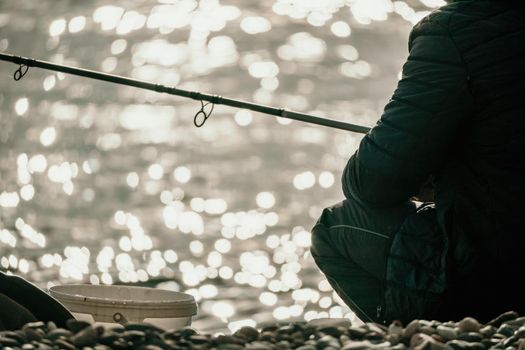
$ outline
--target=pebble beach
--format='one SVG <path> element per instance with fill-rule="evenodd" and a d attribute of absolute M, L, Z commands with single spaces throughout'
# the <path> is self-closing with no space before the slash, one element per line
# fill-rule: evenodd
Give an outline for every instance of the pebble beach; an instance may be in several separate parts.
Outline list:
<path fill-rule="evenodd" d="M 481 324 L 475 319 L 467 317 L 457 322 L 443 322 L 423 320 L 415 320 L 405 326 L 395 322 L 387 327 L 372 322 L 355 326 L 347 319 L 318 319 L 308 322 L 276 322 L 257 327 L 244 326 L 232 333 L 206 334 L 189 327 L 173 330 L 163 330 L 150 324 L 142 323 L 129 323 L 122 327 L 106 328 L 81 321 L 69 320 L 66 328 L 59 328 L 53 323 L 36 322 L 26 324 L 21 330 L 0 332 L 0 348 L 7 350 L 50 350 L 54 349 L 71 350 L 79 349 L 88 350 L 130 349 L 153 350 L 212 350 L 240 350 L 244 349 L 255 350 L 351 350 L 384 349 L 401 350 L 406 349 L 429 350 L 483 350 L 490 349 L 521 350 L 525 349 L 525 317 L 521 317 L 516 313 L 511 311 L 500 315 L 486 324 Z"/>

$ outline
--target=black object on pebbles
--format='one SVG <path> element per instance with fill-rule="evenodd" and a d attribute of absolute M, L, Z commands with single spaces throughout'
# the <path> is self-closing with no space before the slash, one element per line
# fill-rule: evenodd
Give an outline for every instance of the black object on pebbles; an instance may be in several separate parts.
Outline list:
<path fill-rule="evenodd" d="M 166 331 L 148 323 L 133 323 L 113 328 L 106 328 L 81 321 L 71 320 L 67 323 L 67 329 L 59 328 L 53 323 L 35 322 L 26 324 L 22 329 L 13 331 L 0 331 L 0 349 L 5 350 L 157 350 L 352 350 L 380 349 L 387 350 L 525 350 L 525 317 L 520 317 L 516 312 L 506 312 L 485 325 L 481 324 L 474 318 L 468 317 L 456 322 L 443 322 L 423 320 L 414 320 L 404 327 L 398 320 L 387 327 L 379 324 L 368 323 L 357 326 L 344 319 L 323 319 L 306 322 L 276 323 L 259 329 L 246 326 L 241 328 L 232 334 L 202 334 L 189 327 Z"/>

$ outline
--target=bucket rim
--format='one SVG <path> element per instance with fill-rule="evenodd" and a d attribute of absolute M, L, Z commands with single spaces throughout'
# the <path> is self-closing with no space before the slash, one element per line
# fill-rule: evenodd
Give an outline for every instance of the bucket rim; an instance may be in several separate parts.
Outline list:
<path fill-rule="evenodd" d="M 80 302 L 84 304 L 115 306 L 132 308 L 143 307 L 154 309 L 169 307 L 172 308 L 189 309 L 194 310 L 195 315 L 197 308 L 194 296 L 186 293 L 147 287 L 110 285 L 71 284 L 66 285 L 58 285 L 50 287 L 49 291 L 51 295 L 60 301 L 76 303 Z M 102 288 L 107 289 L 122 288 L 138 290 L 157 290 L 162 292 L 176 295 L 183 298 L 179 300 L 145 300 L 139 301 L 131 299 L 120 299 L 85 295 L 68 293 L 66 289 L 79 288 L 99 289 Z"/>

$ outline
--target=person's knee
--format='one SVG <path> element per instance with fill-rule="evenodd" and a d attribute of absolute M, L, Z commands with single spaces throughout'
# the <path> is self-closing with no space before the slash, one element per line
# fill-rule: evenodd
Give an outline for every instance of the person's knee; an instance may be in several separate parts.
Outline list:
<path fill-rule="evenodd" d="M 347 199 L 323 210 L 321 215 L 312 229 L 312 244 L 310 251 L 316 261 L 323 257 L 333 257 L 338 256 L 337 244 L 335 244 L 332 236 L 329 228 L 340 224 L 348 224 L 348 217 L 343 216 L 343 208 L 348 201 Z"/>
<path fill-rule="evenodd" d="M 330 250 L 330 243 L 328 239 L 328 234 L 326 226 L 322 223 L 318 222 L 311 230 L 311 244 L 310 251 L 315 261 L 319 265 L 318 261 L 322 256 L 326 256 L 328 251 Z"/>

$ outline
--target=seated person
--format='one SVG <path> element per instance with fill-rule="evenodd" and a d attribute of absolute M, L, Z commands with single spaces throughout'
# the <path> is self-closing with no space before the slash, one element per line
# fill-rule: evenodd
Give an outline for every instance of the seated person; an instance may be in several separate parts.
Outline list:
<path fill-rule="evenodd" d="M 483 322 L 511 309 L 525 316 L 525 298 L 521 288 L 525 279 L 523 252 L 525 245 L 525 221 L 522 217 L 525 203 L 525 9 L 522 2 L 511 0 L 458 0 L 433 12 L 414 27 L 409 38 L 409 56 L 403 68 L 402 77 L 379 122 L 362 140 L 356 153 L 349 159 L 342 178 L 345 201 L 325 210 L 312 232 L 312 255 L 335 290 L 362 320 L 387 323 L 397 319 L 405 323 L 416 318 L 450 320 L 471 316 Z M 422 188 L 433 189 L 434 198 L 423 204 L 412 201 Z"/>

